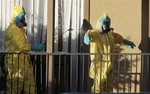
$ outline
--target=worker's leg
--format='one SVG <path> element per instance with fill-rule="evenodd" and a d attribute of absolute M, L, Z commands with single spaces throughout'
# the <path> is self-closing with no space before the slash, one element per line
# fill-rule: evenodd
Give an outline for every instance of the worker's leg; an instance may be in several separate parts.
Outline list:
<path fill-rule="evenodd" d="M 32 65 L 29 65 L 25 71 L 24 83 L 24 87 L 23 90 L 24 94 L 35 94 L 35 87 L 36 87 L 34 78 L 33 69 Z"/>
<path fill-rule="evenodd" d="M 103 81 L 102 86 L 102 90 L 105 92 L 113 92 L 113 89 L 112 84 L 113 84 L 112 80 L 113 82 L 112 78 L 112 74 L 111 74 L 109 75 L 108 75 L 106 79 Z"/>
<path fill-rule="evenodd" d="M 113 92 L 112 81 L 113 77 L 112 79 L 112 75 L 110 72 L 107 76 L 106 74 L 106 78 L 102 77 L 103 76 L 99 74 L 101 74 L 100 71 L 97 70 L 96 74 L 95 72 L 95 77 L 93 79 L 93 86 L 91 88 L 91 92 L 95 93 L 104 92 Z"/>
<path fill-rule="evenodd" d="M 30 64 L 29 63 L 29 59 L 26 58 L 25 57 L 27 56 L 21 56 L 21 54 L 18 60 L 18 56 L 17 58 L 13 57 L 13 61 L 12 62 L 12 57 L 8 57 L 10 58 L 5 60 L 7 60 L 6 63 L 8 71 L 7 80 L 7 91 L 6 89 L 7 94 L 20 94 L 22 92 L 24 94 L 35 94 L 35 83 L 34 78 L 32 65 Z M 25 58 L 25 60 L 23 59 Z M 19 60 L 19 62 L 17 61 Z"/>
<path fill-rule="evenodd" d="M 22 84 L 23 86 L 22 82 L 22 79 L 18 78 L 12 77 L 12 75 L 7 75 L 7 84 L 6 93 L 9 94 L 20 94 L 22 89 Z M 10 71 L 11 70 L 7 71 L 10 72 Z"/>

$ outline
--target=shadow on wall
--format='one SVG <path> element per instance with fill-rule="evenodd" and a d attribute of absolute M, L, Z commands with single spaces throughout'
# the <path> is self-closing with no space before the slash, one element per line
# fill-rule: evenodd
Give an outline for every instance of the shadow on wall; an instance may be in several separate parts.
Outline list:
<path fill-rule="evenodd" d="M 134 55 L 116 55 L 114 59 L 113 66 L 113 74 L 114 78 L 113 79 L 113 83 L 114 91 L 117 92 L 139 92 L 140 90 L 139 86 L 140 84 L 140 75 L 141 75 L 139 71 L 140 69 L 141 68 L 139 62 L 140 64 L 139 60 L 140 61 L 139 57 Z M 116 53 L 119 53 L 124 50 L 119 46 L 116 46 Z"/>
<path fill-rule="evenodd" d="M 79 64 L 82 65 L 82 69 L 80 70 L 84 69 L 84 74 L 80 74 L 83 75 L 84 75 L 84 82 L 80 82 L 83 83 L 84 83 L 84 90 L 82 91 L 89 92 L 90 92 L 90 88 L 92 85 L 92 80 L 89 76 L 89 70 L 91 61 L 90 60 L 90 56 L 86 55 L 87 56 L 84 56 L 83 60 L 84 58 L 84 62 L 81 62 L 85 64 Z M 84 38 L 85 33 L 89 30 L 93 29 L 92 25 L 87 21 L 89 20 L 83 19 L 83 24 L 81 28 L 82 32 L 82 37 Z M 90 53 L 90 46 L 89 45 L 85 45 L 85 43 L 83 43 L 82 52 L 83 53 Z"/>
<path fill-rule="evenodd" d="M 92 25 L 85 19 L 83 19 L 83 24 L 81 28 L 82 33 L 82 37 L 84 37 L 85 33 L 89 30 L 93 29 Z M 89 53 L 91 51 L 89 50 L 90 48 L 87 44 L 86 46 L 83 42 L 82 52 L 85 53 Z"/>

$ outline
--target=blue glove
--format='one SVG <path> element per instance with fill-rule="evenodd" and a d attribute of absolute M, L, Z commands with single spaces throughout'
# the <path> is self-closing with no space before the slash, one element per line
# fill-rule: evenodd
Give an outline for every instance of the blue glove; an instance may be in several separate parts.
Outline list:
<path fill-rule="evenodd" d="M 40 51 L 44 50 L 45 46 L 44 44 L 36 44 L 32 46 L 31 49 L 33 51 Z"/>
<path fill-rule="evenodd" d="M 126 39 L 122 42 L 130 48 L 134 48 L 136 45 L 131 41 L 129 41 Z"/>
<path fill-rule="evenodd" d="M 89 37 L 91 36 L 87 34 L 87 35 L 84 36 L 84 42 L 87 46 L 88 45 L 90 44 L 90 40 L 93 38 Z"/>

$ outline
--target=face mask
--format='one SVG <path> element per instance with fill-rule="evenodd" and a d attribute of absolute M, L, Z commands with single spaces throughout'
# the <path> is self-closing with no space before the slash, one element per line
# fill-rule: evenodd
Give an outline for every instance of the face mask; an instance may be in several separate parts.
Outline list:
<path fill-rule="evenodd" d="M 107 20 L 106 23 L 104 20 L 102 27 L 103 30 L 106 30 L 110 28 L 110 24 Z"/>
<path fill-rule="evenodd" d="M 25 20 L 25 19 L 24 15 L 21 20 L 19 20 L 21 21 L 17 23 L 17 26 L 20 28 L 27 26 L 27 24 Z"/>
<path fill-rule="evenodd" d="M 100 28 L 99 26 L 100 30 L 99 31 L 103 33 L 111 32 L 110 31 L 110 20 L 106 18 L 102 18 L 100 21 Z"/>
<path fill-rule="evenodd" d="M 28 25 L 27 24 L 25 20 L 26 19 L 21 19 L 20 21 L 23 25 L 24 27 Z"/>
<path fill-rule="evenodd" d="M 17 25 L 19 28 L 23 28 L 24 27 L 22 23 L 20 22 L 18 22 Z"/>

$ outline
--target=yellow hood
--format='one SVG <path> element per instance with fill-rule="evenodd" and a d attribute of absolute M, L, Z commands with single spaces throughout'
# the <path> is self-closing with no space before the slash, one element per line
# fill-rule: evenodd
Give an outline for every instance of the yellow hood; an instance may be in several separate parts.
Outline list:
<path fill-rule="evenodd" d="M 96 24 L 96 29 L 99 30 L 102 25 L 101 21 L 100 23 L 101 19 L 105 19 L 109 20 L 110 23 L 111 21 L 111 20 L 107 14 L 108 13 L 103 13 L 99 18 Z"/>
<path fill-rule="evenodd" d="M 18 22 L 21 20 L 22 16 L 26 14 L 24 8 L 21 6 L 18 5 L 13 7 L 12 16 L 12 21 L 15 22 L 13 21 Z"/>

